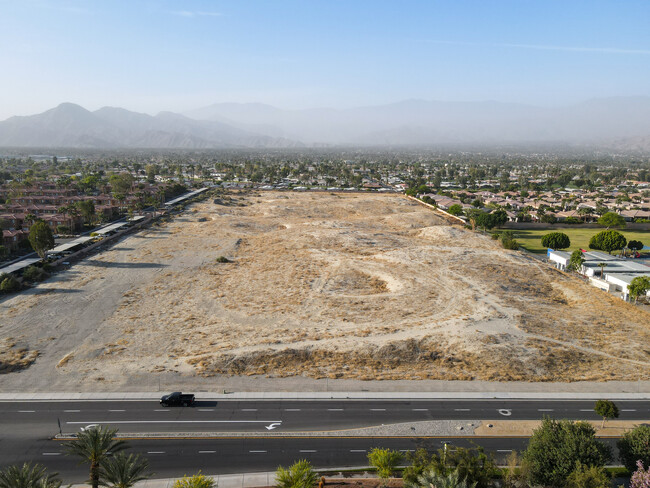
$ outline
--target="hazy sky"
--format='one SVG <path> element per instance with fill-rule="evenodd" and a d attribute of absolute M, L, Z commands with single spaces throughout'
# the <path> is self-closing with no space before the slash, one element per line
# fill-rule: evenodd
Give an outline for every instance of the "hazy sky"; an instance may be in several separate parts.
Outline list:
<path fill-rule="evenodd" d="M 342 107 L 391 102 L 411 98 L 435 100 L 495 100 L 555 105 L 594 97 L 628 95 L 650 95 L 650 1 L 505 0 L 447 1 L 423 0 L 258 0 L 209 1 L 105 0 L 0 0 L 0 120 L 11 115 L 37 113 L 68 100 L 92 109 L 108 105 L 152 113 L 162 110 L 182 111 L 224 101 L 268 103 L 287 108 L 326 106 Z"/>

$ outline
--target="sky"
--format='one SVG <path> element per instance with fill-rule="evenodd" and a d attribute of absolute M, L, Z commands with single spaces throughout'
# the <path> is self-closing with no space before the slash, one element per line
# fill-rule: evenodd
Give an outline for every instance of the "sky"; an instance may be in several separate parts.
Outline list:
<path fill-rule="evenodd" d="M 554 0 L 391 0 L 176 0 L 0 0 L 0 118 L 41 112 L 64 102 L 74 102 L 92 110 L 109 105 L 154 114 L 163 110 L 182 112 L 221 102 L 259 102 L 290 109 L 318 107 L 344 108 L 416 99 L 451 101 L 490 100 L 556 106 L 602 97 L 650 95 L 650 1 Z"/>

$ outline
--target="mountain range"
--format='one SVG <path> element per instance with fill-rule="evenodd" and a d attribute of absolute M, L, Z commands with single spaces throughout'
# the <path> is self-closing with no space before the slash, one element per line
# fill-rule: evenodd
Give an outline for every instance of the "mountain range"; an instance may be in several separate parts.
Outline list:
<path fill-rule="evenodd" d="M 650 150 L 650 97 L 614 97 L 591 100 L 566 106 L 552 108 L 501 102 L 450 102 L 411 100 L 390 104 L 339 110 L 327 108 L 296 110 L 286 110 L 258 103 L 220 103 L 181 114 L 162 112 L 154 116 L 111 107 L 105 107 L 92 112 L 74 104 L 64 103 L 41 114 L 12 117 L 0 123 L 0 146 L 31 147 L 126 148 L 270 148 L 348 145 L 385 146 L 454 144 L 518 144 L 548 142 L 589 145 L 622 149 Z"/>

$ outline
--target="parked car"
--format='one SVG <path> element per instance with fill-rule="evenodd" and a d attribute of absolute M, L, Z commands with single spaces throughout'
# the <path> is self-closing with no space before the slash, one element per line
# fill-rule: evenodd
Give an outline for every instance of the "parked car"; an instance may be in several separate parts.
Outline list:
<path fill-rule="evenodd" d="M 195 401 L 195 394 L 184 394 L 181 392 L 174 392 L 167 395 L 162 396 L 159 403 L 163 406 L 183 406 L 185 407 L 193 405 Z"/>

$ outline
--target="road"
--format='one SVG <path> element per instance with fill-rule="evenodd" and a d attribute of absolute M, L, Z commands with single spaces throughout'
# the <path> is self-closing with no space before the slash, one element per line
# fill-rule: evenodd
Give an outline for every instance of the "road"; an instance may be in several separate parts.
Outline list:
<path fill-rule="evenodd" d="M 157 477 L 175 477 L 200 470 L 206 474 L 266 471 L 304 457 L 320 468 L 366 465 L 366 452 L 373 447 L 386 447 L 401 450 L 412 450 L 422 447 L 436 450 L 447 442 L 452 445 L 469 447 L 472 442 L 483 446 L 501 460 L 512 450 L 522 451 L 527 439 L 519 438 L 446 438 L 381 438 L 357 437 L 351 438 L 297 437 L 255 438 L 260 433 L 267 432 L 269 427 L 276 432 L 315 431 L 345 429 L 391 423 L 443 419 L 472 420 L 513 419 L 538 419 L 545 415 L 560 418 L 597 420 L 592 401 L 516 400 L 431 400 L 406 401 L 311 400 L 302 401 L 198 401 L 194 408 L 163 408 L 155 401 L 66 401 L 0 402 L 0 416 L 2 423 L 0 434 L 0 466 L 28 461 L 37 461 L 60 473 L 67 482 L 79 482 L 85 478 L 85 468 L 78 466 L 76 459 L 64 455 L 62 442 L 51 439 L 59 430 L 58 421 L 63 432 L 75 432 L 92 424 L 112 425 L 124 433 L 147 432 L 188 432 L 187 438 L 141 439 L 129 441 L 133 451 L 146 455 Z M 641 420 L 650 418 L 650 405 L 646 401 L 616 401 L 621 411 L 621 419 Z M 191 439 L 193 432 L 216 432 L 247 433 L 245 437 Z"/>
<path fill-rule="evenodd" d="M 406 451 L 412 451 L 421 447 L 432 451 L 443 447 L 445 441 L 451 450 L 452 446 L 471 447 L 473 443 L 484 446 L 487 451 L 494 453 L 498 462 L 502 462 L 511 450 L 522 451 L 528 440 L 520 438 L 480 438 L 474 439 L 440 438 L 259 438 L 258 439 L 148 440 L 129 441 L 131 452 L 140 453 L 147 457 L 156 478 L 178 477 L 201 470 L 204 475 L 267 471 L 273 471 L 280 465 L 286 466 L 300 459 L 308 459 L 316 468 L 367 466 L 367 451 L 375 447 L 382 447 Z M 61 442 L 42 440 L 26 453 L 16 452 L 2 454 L 2 464 L 21 463 L 28 460 L 36 461 L 57 472 L 68 482 L 80 482 L 87 478 L 87 466 L 79 466 L 77 458 L 65 455 Z M 611 446 L 615 441 L 606 440 Z"/>
<path fill-rule="evenodd" d="M 134 432 L 265 432 L 268 425 L 277 424 L 273 429 L 281 432 L 334 430 L 373 426 L 391 423 L 444 419 L 451 420 L 512 420 L 539 419 L 545 415 L 557 418 L 592 420 L 600 419 L 593 411 L 594 401 L 538 400 L 475 400 L 367 401 L 345 400 L 307 401 L 199 401 L 192 408 L 163 408 L 155 401 L 4 402 L 0 402 L 0 414 L 3 424 L 24 432 L 32 431 L 42 436 L 50 436 L 58 432 L 58 420 L 63 432 L 77 432 L 82 427 L 92 424 L 110 425 L 125 433 Z M 650 420 L 650 401 L 616 401 L 621 411 L 620 420 Z"/>

